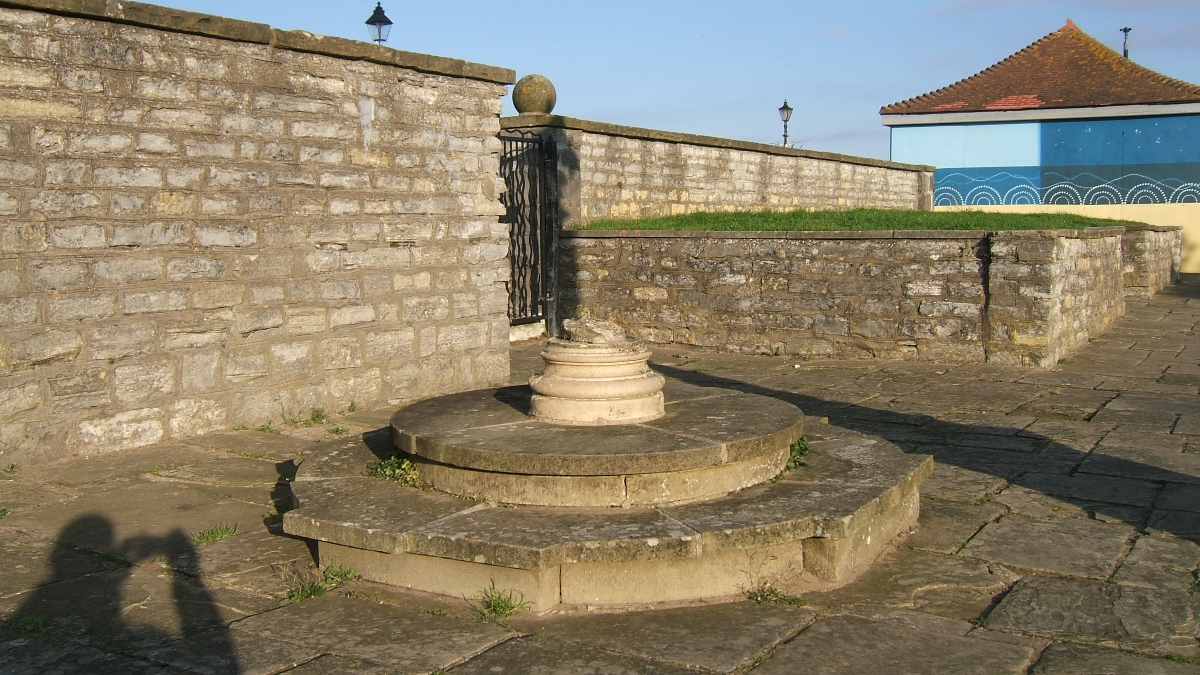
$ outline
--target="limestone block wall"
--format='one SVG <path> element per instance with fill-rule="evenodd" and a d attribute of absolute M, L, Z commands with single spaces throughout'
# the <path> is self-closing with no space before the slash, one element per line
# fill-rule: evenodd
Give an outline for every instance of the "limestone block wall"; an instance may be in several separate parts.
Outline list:
<path fill-rule="evenodd" d="M 506 131 L 531 133 L 556 141 L 558 149 L 560 220 L 566 228 L 602 219 L 626 219 L 676 215 L 696 212 L 873 208 L 902 209 L 932 209 L 933 168 L 778 146 L 608 124 L 550 115 L 525 114 L 501 120 Z"/>
<path fill-rule="evenodd" d="M 498 223 L 498 118 L 511 71 L 133 3 L 43 0 L 0 11 L 0 462 L 31 463 L 68 455 L 126 449 L 245 424 L 253 426 L 306 415 L 314 407 L 334 410 L 485 386 L 507 378 L 507 227 Z"/>
<path fill-rule="evenodd" d="M 1014 231 L 993 233 L 989 277 L 987 349 L 989 362 L 1046 368 L 1053 367 L 1062 358 L 1087 342 L 1088 338 L 1103 333 L 1111 323 L 1125 313 L 1125 299 L 1122 246 L 1123 228 L 1099 228 L 1086 230 Z"/>
<path fill-rule="evenodd" d="M 987 245 L 985 232 L 928 232 L 924 233 L 860 232 L 762 232 L 750 233 L 642 232 L 630 237 L 618 232 L 566 231 L 560 241 L 560 316 L 589 315 L 617 321 L 647 342 L 689 344 L 745 353 L 773 353 L 834 358 L 876 358 L 934 361 L 984 361 L 982 326 Z"/>
<path fill-rule="evenodd" d="M 1178 227 L 1146 225 L 1148 226 L 1127 226 L 1122 243 L 1124 267 L 1124 283 L 1126 295 L 1132 297 L 1149 297 L 1178 280 L 1181 268 L 1182 228 Z"/>
<path fill-rule="evenodd" d="M 1025 232 L 662 232 L 568 231 L 560 238 L 559 316 L 591 316 L 616 321 L 646 342 L 690 344 L 734 352 L 783 354 L 805 357 L 902 359 L 935 362 L 996 362 L 1048 368 L 1124 314 L 1123 228 Z M 1178 243 L 1151 255 L 1146 264 L 1156 269 L 1178 255 Z"/>

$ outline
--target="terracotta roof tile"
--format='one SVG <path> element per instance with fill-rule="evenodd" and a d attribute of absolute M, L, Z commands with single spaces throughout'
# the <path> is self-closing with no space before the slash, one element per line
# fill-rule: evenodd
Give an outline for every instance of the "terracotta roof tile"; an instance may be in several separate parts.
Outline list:
<path fill-rule="evenodd" d="M 1123 105 L 1200 102 L 1200 87 L 1162 75 L 1134 63 L 1090 36 L 1069 20 L 1064 27 L 981 72 L 944 88 L 881 108 L 881 114 L 909 114 L 1092 107 Z"/>

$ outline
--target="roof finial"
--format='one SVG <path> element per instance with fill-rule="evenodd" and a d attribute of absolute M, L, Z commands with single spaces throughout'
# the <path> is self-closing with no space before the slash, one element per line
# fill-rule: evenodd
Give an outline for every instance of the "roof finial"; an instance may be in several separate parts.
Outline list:
<path fill-rule="evenodd" d="M 1129 59 L 1129 34 L 1133 29 L 1130 27 L 1124 27 L 1119 30 L 1124 34 L 1123 54 L 1124 58 Z"/>

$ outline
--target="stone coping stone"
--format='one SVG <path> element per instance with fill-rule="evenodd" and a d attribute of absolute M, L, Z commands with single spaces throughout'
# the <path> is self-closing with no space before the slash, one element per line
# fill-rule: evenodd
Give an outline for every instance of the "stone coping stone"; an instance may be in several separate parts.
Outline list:
<path fill-rule="evenodd" d="M 270 46 L 281 49 L 318 54 L 339 58 L 365 61 L 427 73 L 481 80 L 498 84 L 512 84 L 516 78 L 513 70 L 442 57 L 396 50 L 382 45 L 349 39 L 314 35 L 305 31 L 283 31 L 263 24 L 135 2 L 113 2 L 109 0 L 0 0 L 0 7 L 5 7 L 82 17 L 89 19 L 134 25 L 168 31 Z"/>
<path fill-rule="evenodd" d="M 711 240 L 764 239 L 807 240 L 866 240 L 889 239 L 956 239 L 979 240 L 987 236 L 989 232 L 984 230 L 881 230 L 859 231 L 739 231 L 647 230 L 597 230 L 578 229 L 560 231 L 560 237 L 571 239 L 607 238 L 690 238 Z"/>
<path fill-rule="evenodd" d="M 1074 229 L 1007 230 L 886 230 L 852 231 L 747 231 L 649 230 L 589 230 L 585 229 L 563 230 L 559 237 L 571 239 L 608 238 L 691 238 L 711 240 L 763 239 L 810 240 L 866 240 L 889 239 L 962 239 L 976 240 L 989 236 L 1013 239 L 1040 239 L 1055 238 L 1088 239 L 1118 236 L 1133 228 L 1121 226 Z"/>
<path fill-rule="evenodd" d="M 649 508 L 570 508 L 507 506 L 469 500 L 365 476 L 365 464 L 378 456 L 362 443 L 346 442 L 325 451 L 331 459 L 315 454 L 304 462 L 292 487 L 298 508 L 284 515 L 284 531 L 295 536 L 382 553 L 405 553 L 515 569 L 546 570 L 558 565 L 653 560 L 693 560 L 725 551 L 749 550 L 811 538 L 848 538 L 875 523 L 905 499 L 911 499 L 934 466 L 930 456 L 906 454 L 885 440 L 821 423 L 808 431 L 810 452 L 804 465 L 769 482 L 717 499 L 680 506 Z M 309 468 L 319 468 L 320 474 L 310 475 Z"/>
<path fill-rule="evenodd" d="M 696 470 L 764 456 L 791 445 L 803 432 L 803 414 L 794 405 L 774 398 L 730 390 L 712 391 L 711 396 L 668 403 L 665 417 L 639 424 L 590 427 L 555 425 L 527 417 L 529 387 L 508 387 L 433 398 L 405 407 L 392 416 L 392 427 L 397 446 L 403 452 L 445 465 L 486 472 L 539 476 L 620 476 Z"/>
<path fill-rule="evenodd" d="M 558 128 L 612 136 L 654 141 L 685 144 L 795 157 L 834 161 L 860 165 L 910 171 L 933 172 L 936 167 L 925 165 L 905 164 L 883 160 L 753 142 L 677 132 L 658 130 L 585 120 L 544 113 L 525 113 L 519 115 L 501 118 L 501 128 L 507 130 L 546 128 Z"/>

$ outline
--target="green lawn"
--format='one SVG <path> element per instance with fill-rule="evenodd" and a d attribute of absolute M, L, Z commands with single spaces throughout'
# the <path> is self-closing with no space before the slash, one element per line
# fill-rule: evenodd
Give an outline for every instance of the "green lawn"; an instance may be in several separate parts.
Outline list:
<path fill-rule="evenodd" d="M 596 230 L 679 230 L 702 231 L 858 231 L 883 230 L 978 230 L 1079 229 L 1094 227 L 1137 225 L 1126 221 L 1108 220 L 1061 214 L 1034 214 L 963 212 L 932 212 L 905 210 L 856 209 L 847 211 L 739 212 L 733 213 L 697 213 L 677 216 L 631 220 L 601 220 L 577 229 Z"/>

